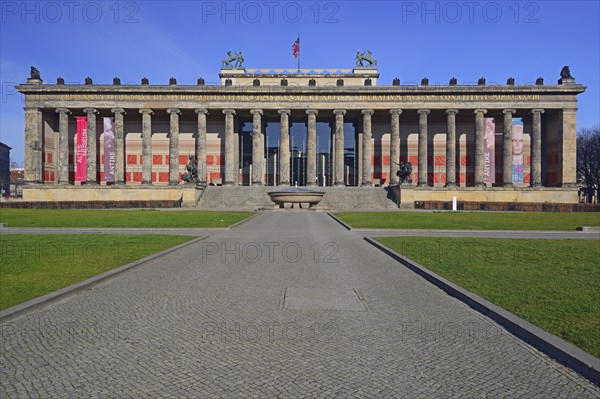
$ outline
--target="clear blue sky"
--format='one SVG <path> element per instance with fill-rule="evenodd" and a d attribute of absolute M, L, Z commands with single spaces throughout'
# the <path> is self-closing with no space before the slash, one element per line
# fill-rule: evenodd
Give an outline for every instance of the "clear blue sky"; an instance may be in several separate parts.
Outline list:
<path fill-rule="evenodd" d="M 49 1 L 29 2 L 1 0 L 2 14 L 0 37 L 0 70 L 2 89 L 0 129 L 1 141 L 13 147 L 12 155 L 19 164 L 23 162 L 23 119 L 22 96 L 14 91 L 14 85 L 26 81 L 31 64 L 39 69 L 45 82 L 54 83 L 59 75 L 68 83 L 83 83 L 85 76 L 91 76 L 95 83 L 111 83 L 114 76 L 120 77 L 122 82 L 138 82 L 146 75 L 152 84 L 166 84 L 171 76 L 176 77 L 179 84 L 195 84 L 197 77 L 204 77 L 207 83 L 217 82 L 221 61 L 229 50 L 242 50 L 247 68 L 296 68 L 296 63 L 291 54 L 291 46 L 299 33 L 301 37 L 301 68 L 352 68 L 357 50 L 371 50 L 379 65 L 380 84 L 391 84 L 393 77 L 399 77 L 403 83 L 416 82 L 427 75 L 431 84 L 446 83 L 454 75 L 460 83 L 475 83 L 479 77 L 486 77 L 488 83 L 505 83 L 508 76 L 513 76 L 518 84 L 530 83 L 540 76 L 548 83 L 555 83 L 563 66 L 569 64 L 573 76 L 588 89 L 579 97 L 578 128 L 590 127 L 600 122 L 600 9 L 598 1 L 482 1 L 431 2 L 411 1 L 288 1 L 284 0 L 237 2 L 207 1 Z"/>

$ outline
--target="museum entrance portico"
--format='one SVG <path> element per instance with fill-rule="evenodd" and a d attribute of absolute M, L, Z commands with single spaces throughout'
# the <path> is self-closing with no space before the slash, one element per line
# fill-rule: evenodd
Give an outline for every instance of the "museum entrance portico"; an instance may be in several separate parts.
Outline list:
<path fill-rule="evenodd" d="M 395 186 L 401 183 L 396 172 L 400 164 L 411 164 L 412 172 L 406 181 L 419 198 L 445 198 L 449 195 L 482 201 L 511 201 L 523 199 L 564 202 L 576 201 L 575 146 L 577 95 L 586 88 L 567 79 L 556 85 L 513 85 L 455 85 L 430 86 L 425 82 L 419 85 L 376 86 L 377 69 L 369 68 L 326 74 L 277 75 L 286 85 L 271 83 L 262 74 L 234 68 L 222 70 L 223 85 L 219 86 L 195 85 L 49 85 L 32 79 L 17 88 L 25 95 L 26 180 L 30 190 L 71 186 L 82 189 L 139 187 L 152 188 L 189 186 L 189 169 L 197 168 L 193 186 L 283 186 L 354 187 Z M 85 141 L 81 141 L 81 132 L 85 130 Z M 315 84 L 304 82 L 308 76 Z"/>

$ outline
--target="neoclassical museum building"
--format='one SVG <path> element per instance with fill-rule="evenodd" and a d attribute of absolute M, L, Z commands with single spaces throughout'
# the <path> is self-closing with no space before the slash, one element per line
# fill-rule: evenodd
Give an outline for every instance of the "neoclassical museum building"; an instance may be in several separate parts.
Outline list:
<path fill-rule="evenodd" d="M 44 83 L 38 70 L 32 67 L 31 77 L 17 88 L 24 96 L 25 134 L 25 201 L 112 201 L 181 199 L 183 204 L 194 206 L 209 189 L 222 195 L 224 204 L 232 205 L 227 186 L 234 186 L 238 192 L 266 192 L 277 186 L 307 186 L 352 197 L 365 190 L 377 191 L 397 187 L 402 205 L 422 201 L 447 201 L 457 196 L 458 201 L 577 203 L 576 177 L 576 123 L 577 97 L 586 87 L 577 83 L 565 66 L 557 83 L 546 84 L 542 78 L 524 84 L 511 78 L 505 83 L 486 83 L 484 77 L 467 85 L 452 78 L 447 84 L 430 84 L 427 78 L 408 84 L 403 81 L 380 82 L 376 65 L 346 69 L 252 69 L 224 64 L 217 82 L 207 83 L 201 78 L 193 84 L 179 84 L 175 78 L 153 85 L 144 77 L 140 84 L 122 84 L 116 77 L 112 84 L 97 84 L 87 77 L 84 84 L 65 84 L 61 77 L 53 84 Z M 409 176 L 398 176 L 399 166 L 411 165 Z"/>

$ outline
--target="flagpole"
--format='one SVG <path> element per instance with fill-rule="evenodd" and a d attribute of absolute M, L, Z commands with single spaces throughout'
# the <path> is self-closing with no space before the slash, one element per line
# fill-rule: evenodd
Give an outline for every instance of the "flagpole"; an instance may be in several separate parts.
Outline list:
<path fill-rule="evenodd" d="M 298 76 L 300 73 L 300 37 L 298 33 Z"/>

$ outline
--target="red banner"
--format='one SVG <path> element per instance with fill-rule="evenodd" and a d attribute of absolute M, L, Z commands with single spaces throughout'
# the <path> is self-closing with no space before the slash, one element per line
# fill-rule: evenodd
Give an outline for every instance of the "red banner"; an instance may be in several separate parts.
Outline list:
<path fill-rule="evenodd" d="M 484 183 L 495 183 L 495 123 L 494 118 L 485 118 L 484 146 Z"/>
<path fill-rule="evenodd" d="M 88 130 L 87 121 L 87 117 L 76 117 L 77 123 L 76 142 L 77 140 L 76 151 L 76 172 L 75 181 L 83 182 L 87 181 L 87 128 Z"/>
<path fill-rule="evenodd" d="M 115 179 L 115 164 L 116 160 L 115 149 L 114 124 L 114 119 L 110 117 L 103 117 L 104 134 L 104 178 L 105 182 L 109 182 L 114 183 Z"/>
<path fill-rule="evenodd" d="M 293 44 L 292 47 L 292 54 L 295 59 L 296 59 L 299 57 L 300 47 L 300 42 L 299 35 L 297 39 Z"/>

